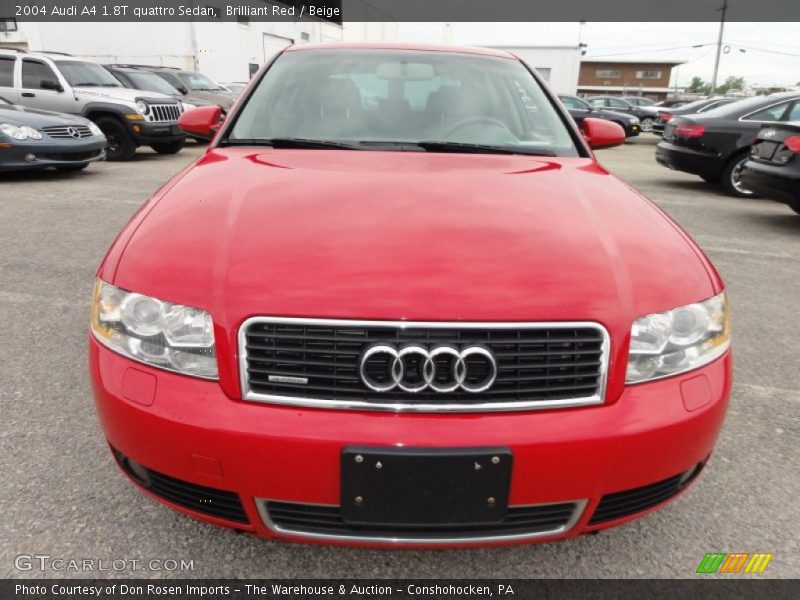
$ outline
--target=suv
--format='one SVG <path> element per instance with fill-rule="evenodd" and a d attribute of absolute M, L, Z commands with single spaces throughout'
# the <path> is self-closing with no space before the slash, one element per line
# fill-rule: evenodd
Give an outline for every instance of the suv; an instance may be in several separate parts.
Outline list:
<path fill-rule="evenodd" d="M 582 134 L 540 75 L 509 53 L 493 49 L 380 44 L 291 45 L 254 77 L 252 91 L 232 109 L 206 153 L 152 196 L 118 236 L 97 271 L 89 346 L 90 374 L 105 438 L 120 469 L 140 490 L 170 507 L 211 523 L 282 539 L 387 546 L 495 544 L 574 537 L 641 517 L 685 492 L 711 456 L 724 416 L 731 386 L 730 332 L 723 282 L 701 250 L 666 214 L 599 164 L 591 148 L 623 144 L 624 130 L 612 122 L 585 117 Z M 186 130 L 206 136 L 219 125 L 219 106 L 187 110 L 179 120 Z"/>
<path fill-rule="evenodd" d="M 147 67 L 125 64 L 108 64 L 103 66 L 126 87 L 130 88 L 163 93 L 182 103 L 184 110 L 204 106 L 211 106 L 215 104 L 191 93 L 185 95 L 164 79 L 151 71 Z"/>
<path fill-rule="evenodd" d="M 170 67 L 145 66 L 140 64 L 140 67 L 156 74 L 187 97 L 196 97 L 219 106 L 224 113 L 230 109 L 236 98 L 231 92 L 215 83 L 206 76 L 201 73 Z"/>
<path fill-rule="evenodd" d="M 655 121 L 658 117 L 658 110 L 650 106 L 640 106 L 632 104 L 620 97 L 612 96 L 596 96 L 585 99 L 596 108 L 601 108 L 632 115 L 636 117 L 640 120 L 641 128 L 642 132 L 650 132 Z"/>
<path fill-rule="evenodd" d="M 161 154 L 174 154 L 182 149 L 186 136 L 178 127 L 177 120 L 182 111 L 181 104 L 165 94 L 127 89 L 102 66 L 92 61 L 52 52 L 28 53 L 21 51 L 0 51 L 0 94 L 11 102 L 32 108 L 81 115 L 94 121 L 103 132 L 108 140 L 107 155 L 108 160 L 130 160 L 139 145 L 148 145 Z"/>

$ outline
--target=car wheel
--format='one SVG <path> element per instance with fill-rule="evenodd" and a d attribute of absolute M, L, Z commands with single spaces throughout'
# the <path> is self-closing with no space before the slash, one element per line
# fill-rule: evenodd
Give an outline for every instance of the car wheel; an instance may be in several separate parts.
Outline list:
<path fill-rule="evenodd" d="M 136 145 L 124 125 L 119 121 L 112 117 L 103 117 L 96 121 L 97 126 L 102 130 L 107 139 L 106 156 L 107 160 L 112 161 L 126 161 L 131 159 L 135 155 Z"/>
<path fill-rule="evenodd" d="M 640 127 L 643 132 L 651 132 L 653 128 L 654 118 L 646 117 L 640 120 Z"/>
<path fill-rule="evenodd" d="M 60 166 L 55 167 L 58 171 L 69 172 L 75 172 L 80 171 L 88 167 L 89 163 L 88 163 L 78 165 Z"/>
<path fill-rule="evenodd" d="M 741 185 L 741 174 L 745 163 L 749 157 L 747 152 L 741 152 L 729 160 L 724 169 L 721 178 L 721 183 L 724 190 L 730 195 L 737 197 L 753 197 L 754 193 Z"/>
<path fill-rule="evenodd" d="M 179 152 L 184 146 L 185 139 L 175 140 L 176 141 L 156 143 L 151 145 L 151 148 L 155 151 L 160 154 L 174 154 Z"/>

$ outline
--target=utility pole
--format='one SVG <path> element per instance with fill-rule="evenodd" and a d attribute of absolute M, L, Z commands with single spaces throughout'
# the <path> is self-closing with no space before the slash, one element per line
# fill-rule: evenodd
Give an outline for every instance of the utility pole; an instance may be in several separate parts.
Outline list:
<path fill-rule="evenodd" d="M 710 85 L 709 96 L 713 96 L 716 88 L 717 82 L 718 72 L 721 54 L 726 12 L 728 4 L 727 0 L 723 0 L 723 4 L 721 8 L 721 16 L 715 63 L 713 73 L 712 80 Z"/>

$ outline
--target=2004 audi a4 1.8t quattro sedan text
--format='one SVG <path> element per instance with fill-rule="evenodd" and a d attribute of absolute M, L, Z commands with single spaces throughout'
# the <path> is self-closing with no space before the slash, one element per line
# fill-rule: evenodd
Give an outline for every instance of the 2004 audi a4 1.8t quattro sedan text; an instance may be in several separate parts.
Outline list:
<path fill-rule="evenodd" d="M 728 315 L 722 281 L 701 251 L 666 214 L 598 164 L 589 148 L 622 143 L 619 125 L 586 118 L 582 134 L 541 79 L 514 56 L 499 51 L 431 47 L 312 45 L 288 48 L 260 72 L 221 127 L 218 106 L 185 112 L 180 123 L 191 135 L 220 131 L 205 154 L 154 194 L 117 237 L 97 273 L 90 340 L 90 364 L 99 416 L 114 457 L 125 474 L 146 494 L 182 512 L 213 523 L 283 539 L 374 545 L 497 544 L 568 537 L 624 523 L 661 505 L 686 489 L 707 462 L 721 426 L 731 385 Z"/>

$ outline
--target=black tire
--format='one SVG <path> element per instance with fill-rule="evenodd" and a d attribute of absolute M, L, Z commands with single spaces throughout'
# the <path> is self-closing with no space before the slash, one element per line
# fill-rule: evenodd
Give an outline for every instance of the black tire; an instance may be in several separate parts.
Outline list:
<path fill-rule="evenodd" d="M 720 182 L 720 178 L 718 176 L 714 176 L 700 175 L 701 178 L 705 181 L 709 183 L 718 183 Z"/>
<path fill-rule="evenodd" d="M 83 170 L 88 167 L 89 163 L 79 165 L 59 166 L 55 168 L 59 171 L 66 172 L 77 172 Z"/>
<path fill-rule="evenodd" d="M 720 182 L 725 192 L 732 196 L 742 198 L 750 198 L 754 197 L 753 192 L 747 190 L 740 185 L 739 180 L 744 163 L 748 158 L 748 150 L 734 154 L 728 162 L 723 170 L 720 180 Z"/>
<path fill-rule="evenodd" d="M 125 125 L 114 117 L 102 117 L 96 120 L 97 126 L 102 130 L 108 141 L 106 149 L 106 158 L 110 161 L 126 161 L 132 159 L 136 150 L 136 145 Z"/>
<path fill-rule="evenodd" d="M 180 139 L 169 142 L 163 142 L 152 144 L 151 148 L 158 153 L 166 155 L 171 154 L 176 154 L 183 148 L 185 143 L 185 139 Z"/>
<path fill-rule="evenodd" d="M 653 127 L 654 122 L 654 118 L 650 117 L 645 117 L 640 120 L 640 125 L 641 131 L 646 132 L 651 132 Z"/>

